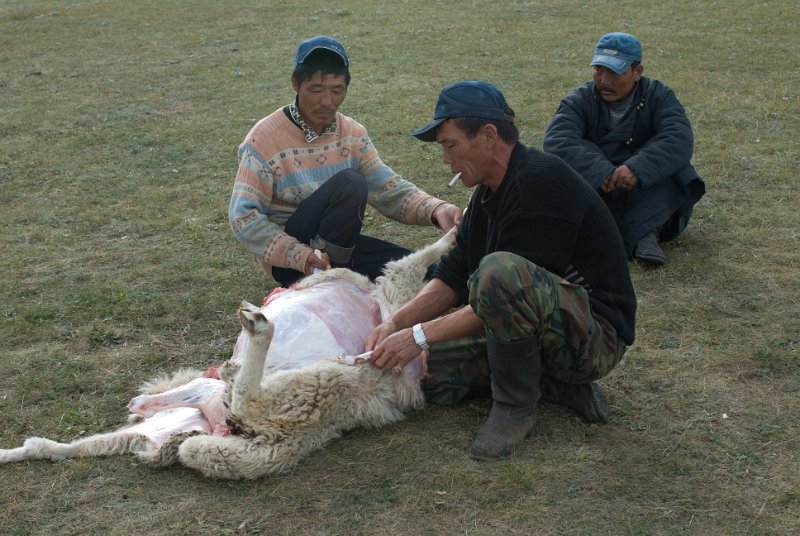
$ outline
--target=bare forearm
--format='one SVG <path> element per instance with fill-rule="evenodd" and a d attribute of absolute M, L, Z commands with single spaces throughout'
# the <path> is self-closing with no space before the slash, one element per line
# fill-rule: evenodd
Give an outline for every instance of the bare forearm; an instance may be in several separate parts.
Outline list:
<path fill-rule="evenodd" d="M 422 328 L 425 334 L 428 343 L 442 342 L 456 339 L 472 335 L 483 332 L 484 328 L 483 322 L 477 316 L 469 305 L 467 305 L 450 314 L 422 323 Z"/>
<path fill-rule="evenodd" d="M 458 304 L 457 295 L 453 290 L 439 279 L 433 279 L 422 289 L 416 297 L 391 315 L 390 319 L 398 330 L 412 326 L 417 323 L 435 318 Z"/>

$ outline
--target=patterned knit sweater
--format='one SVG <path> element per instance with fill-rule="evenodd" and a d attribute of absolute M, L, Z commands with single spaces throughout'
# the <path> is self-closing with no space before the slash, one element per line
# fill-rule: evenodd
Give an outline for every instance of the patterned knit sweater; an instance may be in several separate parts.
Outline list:
<path fill-rule="evenodd" d="M 336 132 L 324 134 L 312 142 L 307 141 L 301 128 L 293 122 L 281 108 L 261 120 L 253 127 L 239 147 L 239 166 L 229 206 L 229 222 L 235 236 L 255 257 L 268 275 L 272 266 L 303 271 L 306 259 L 313 249 L 284 232 L 283 227 L 299 205 L 327 180 L 339 171 L 350 168 L 359 169 L 366 177 L 368 188 L 368 203 L 384 215 L 401 223 L 432 226 L 431 216 L 436 207 L 445 202 L 424 192 L 399 176 L 381 160 L 364 127 L 350 117 L 336 113 Z"/>

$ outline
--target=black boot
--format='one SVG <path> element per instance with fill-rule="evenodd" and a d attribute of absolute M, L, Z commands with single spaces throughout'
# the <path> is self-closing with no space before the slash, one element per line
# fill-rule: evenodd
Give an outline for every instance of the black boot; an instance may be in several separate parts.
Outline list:
<path fill-rule="evenodd" d="M 654 229 L 643 237 L 636 245 L 633 256 L 638 260 L 644 261 L 655 266 L 662 266 L 665 262 L 665 255 L 658 242 L 658 229 Z"/>
<path fill-rule="evenodd" d="M 588 422 L 594 423 L 598 422 L 607 423 L 610 415 L 610 410 L 607 402 L 599 386 L 593 382 L 586 384 L 568 384 L 547 376 L 542 376 L 541 385 L 542 401 L 550 404 L 559 405 L 575 410 Z"/>
<path fill-rule="evenodd" d="M 501 343 L 487 332 L 487 350 L 491 379 L 493 405 L 488 417 L 480 429 L 469 450 L 470 458 L 477 460 L 504 459 L 510 457 L 522 444 L 524 440 L 534 428 L 536 423 L 536 407 L 540 398 L 541 360 L 537 339 L 533 337 L 508 343 Z"/>

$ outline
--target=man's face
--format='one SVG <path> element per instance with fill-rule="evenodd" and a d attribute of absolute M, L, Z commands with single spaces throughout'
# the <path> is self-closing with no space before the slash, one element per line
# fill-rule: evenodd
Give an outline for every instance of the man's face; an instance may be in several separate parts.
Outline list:
<path fill-rule="evenodd" d="M 292 84 L 298 96 L 298 107 L 300 115 L 312 129 L 319 133 L 333 120 L 347 93 L 346 79 L 344 75 L 324 74 L 320 71 L 316 71 L 310 78 L 299 83 L 293 77 Z"/>
<path fill-rule="evenodd" d="M 629 68 L 621 74 L 617 74 L 612 70 L 602 66 L 592 66 L 592 77 L 596 87 L 602 99 L 608 103 L 612 103 L 621 101 L 628 97 L 639 80 L 643 71 L 643 67 L 641 63 L 636 66 Z"/>
<path fill-rule="evenodd" d="M 452 120 L 448 120 L 440 124 L 437 130 L 437 141 L 443 149 L 443 160 L 445 164 L 449 165 L 453 173 L 462 172 L 460 179 L 467 188 L 472 187 L 478 184 L 483 184 L 488 176 L 487 167 L 491 162 L 491 155 L 487 153 L 488 149 L 485 139 L 480 132 L 473 138 L 469 138 L 464 131 L 456 126 Z"/>

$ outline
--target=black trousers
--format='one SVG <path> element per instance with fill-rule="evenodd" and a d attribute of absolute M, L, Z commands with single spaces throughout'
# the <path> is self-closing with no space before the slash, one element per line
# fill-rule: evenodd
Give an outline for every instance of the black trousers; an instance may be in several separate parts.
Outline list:
<path fill-rule="evenodd" d="M 340 266 L 346 267 L 373 279 L 379 276 L 384 265 L 388 262 L 408 255 L 411 251 L 392 243 L 361 234 L 368 193 L 366 180 L 363 174 L 355 169 L 346 169 L 336 174 L 328 180 L 316 191 L 300 204 L 285 226 L 285 232 L 303 243 L 308 244 L 317 236 L 332 244 L 344 248 L 354 248 L 350 261 Z M 272 267 L 272 275 L 282 286 L 287 287 L 305 274 L 298 271 L 286 268 Z"/>

